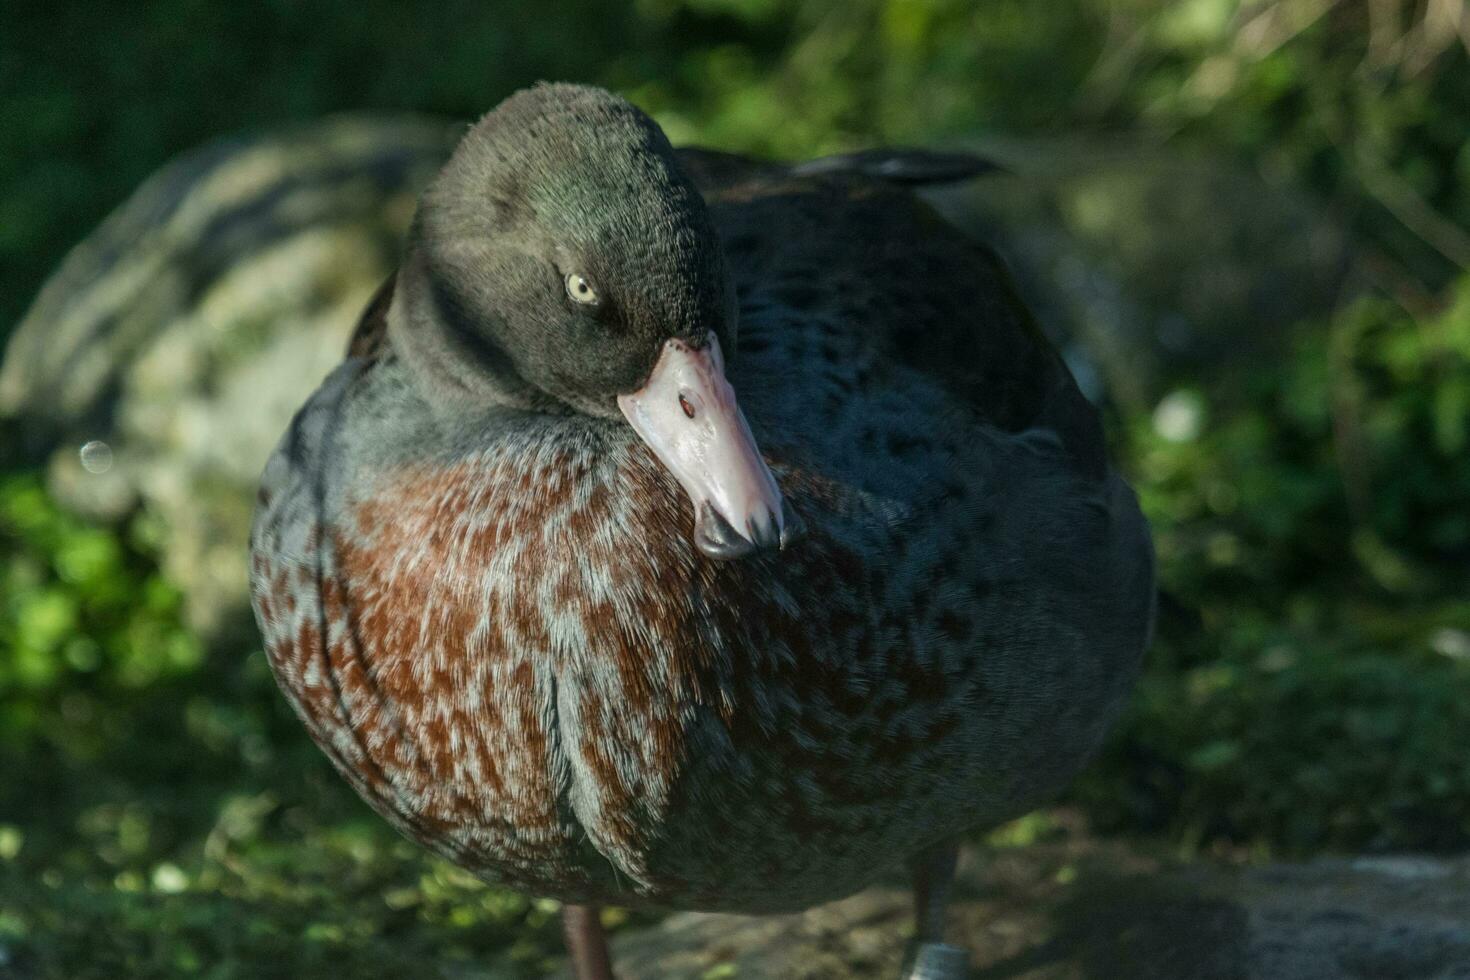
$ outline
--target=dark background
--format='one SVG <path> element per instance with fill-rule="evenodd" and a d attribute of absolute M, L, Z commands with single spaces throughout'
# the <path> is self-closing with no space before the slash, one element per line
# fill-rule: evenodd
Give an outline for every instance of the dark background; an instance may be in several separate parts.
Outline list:
<path fill-rule="evenodd" d="M 1167 603 L 1140 693 L 1103 758 L 1061 805 L 1098 832 L 1164 841 L 1182 853 L 1240 861 L 1343 851 L 1463 850 L 1470 833 L 1470 146 L 1470 13 L 1456 0 L 921 2 L 914 0 L 547 0 L 531 4 L 159 0 L 139 5 L 8 1 L 0 13 L 0 340 L 21 317 L 49 270 L 152 171 L 203 142 L 354 111 L 425 113 L 468 121 L 532 80 L 565 78 L 613 86 L 655 114 L 675 140 L 786 157 L 886 143 L 980 146 L 1000 154 L 1014 173 L 974 221 L 1031 258 L 1028 288 L 1054 331 L 1078 331 L 1103 380 L 1114 444 L 1155 525 Z M 278 701 L 252 635 L 208 645 L 183 624 L 180 588 L 157 569 L 160 520 L 146 511 L 105 526 L 66 512 L 33 461 L 14 457 L 0 481 L 0 975 L 419 976 L 428 964 L 504 957 L 534 972 L 557 946 L 551 906 L 478 884 L 398 840 L 341 788 Z M 1107 287 L 1071 310 L 1048 285 L 1044 258 L 1055 245 L 1092 257 Z M 1301 228 L 1325 229 L 1332 276 L 1297 279 Z M 1053 831 L 1046 812 L 994 839 L 1012 845 Z M 1118 357 L 1107 324 L 1126 323 L 1143 354 Z"/>

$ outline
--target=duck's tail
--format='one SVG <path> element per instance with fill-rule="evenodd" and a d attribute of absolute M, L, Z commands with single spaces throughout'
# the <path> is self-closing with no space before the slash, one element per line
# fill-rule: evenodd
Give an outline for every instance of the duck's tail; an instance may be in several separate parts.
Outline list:
<path fill-rule="evenodd" d="M 864 176 L 900 185 L 913 186 L 964 181 L 989 174 L 1010 172 L 1004 166 L 990 159 L 966 152 L 946 152 L 907 148 L 877 148 L 821 157 L 794 165 L 790 168 L 792 173 L 800 176 L 850 174 Z"/>

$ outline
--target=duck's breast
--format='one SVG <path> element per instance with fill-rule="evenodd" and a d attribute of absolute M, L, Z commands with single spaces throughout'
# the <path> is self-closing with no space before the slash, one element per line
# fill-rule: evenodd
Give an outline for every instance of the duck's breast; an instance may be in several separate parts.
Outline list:
<path fill-rule="evenodd" d="M 376 453 L 355 462 L 351 378 L 337 378 L 305 409 L 268 470 L 255 530 L 253 592 L 273 669 L 316 740 L 372 806 L 408 833 L 484 876 L 569 900 L 638 901 L 761 911 L 798 907 L 849 892 L 919 845 L 1026 810 L 1079 766 L 1120 699 L 1141 642 L 1099 610 L 1139 592 L 1114 574 L 1131 533 L 1094 488 L 1083 495 L 1046 455 L 1048 441 L 960 431 L 917 437 L 927 422 L 922 384 L 907 394 L 754 391 L 752 425 L 810 535 L 786 553 L 721 564 L 691 547 L 692 513 L 678 486 L 628 431 L 541 421 L 463 451 Z M 882 447 L 869 466 L 849 444 L 871 432 Z M 811 411 L 814 404 L 853 414 L 834 428 Z"/>

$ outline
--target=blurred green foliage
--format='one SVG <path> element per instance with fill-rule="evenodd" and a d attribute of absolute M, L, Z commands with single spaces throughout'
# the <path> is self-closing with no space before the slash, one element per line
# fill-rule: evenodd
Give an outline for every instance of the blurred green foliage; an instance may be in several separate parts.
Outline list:
<path fill-rule="evenodd" d="M 470 118 L 537 77 L 595 81 L 621 88 L 657 114 L 674 139 L 787 156 L 880 142 L 943 143 L 986 134 L 1130 135 L 1214 155 L 1305 192 L 1350 229 L 1372 293 L 1300 322 L 1271 363 L 1182 379 L 1157 406 L 1114 418 L 1118 449 L 1156 526 L 1165 600 L 1156 647 L 1124 724 L 1071 799 L 1110 831 L 1164 833 L 1187 847 L 1248 844 L 1270 854 L 1335 848 L 1454 848 L 1470 842 L 1470 390 L 1470 18 L 1463 3 L 1192 0 L 1081 0 L 1051 5 L 1009 0 L 642 0 L 629 4 L 552 0 L 533 5 L 300 0 L 241 5 L 165 0 L 142 6 L 10 0 L 0 33 L 0 336 L 65 250 L 167 158 L 219 135 L 350 109 L 416 110 Z M 0 481 L 0 976 L 13 964 L 26 976 L 422 976 L 426 963 L 493 962 L 535 973 L 557 944 L 548 906 L 476 884 L 397 839 L 338 783 L 276 695 L 258 650 L 207 651 L 180 625 L 178 593 L 151 560 L 160 529 L 142 513 L 121 533 L 90 526 L 56 509 L 32 471 Z"/>
<path fill-rule="evenodd" d="M 1328 848 L 1452 849 L 1470 844 L 1470 757 L 1462 749 L 1470 721 L 1470 395 L 1470 281 L 1466 278 L 1443 313 L 1418 322 L 1390 301 L 1372 296 L 1350 305 L 1325 323 L 1301 324 L 1284 364 L 1243 378 L 1238 391 L 1182 389 L 1164 398 L 1152 416 L 1133 420 L 1129 432 L 1136 487 L 1155 528 L 1162 580 L 1169 595 L 1140 691 L 1104 763 L 1085 779 L 1077 794 L 1104 826 L 1122 830 L 1163 829 L 1191 844 L 1226 839 L 1289 853 Z"/>

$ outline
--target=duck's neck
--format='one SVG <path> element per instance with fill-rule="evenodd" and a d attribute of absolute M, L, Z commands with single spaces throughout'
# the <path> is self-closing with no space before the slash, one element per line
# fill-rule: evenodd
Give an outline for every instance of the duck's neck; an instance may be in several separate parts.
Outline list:
<path fill-rule="evenodd" d="M 559 415 L 570 414 L 570 407 L 531 384 L 518 371 L 510 354 L 490 339 L 485 331 L 472 328 L 449 291 L 429 272 L 421 258 L 411 253 L 400 269 L 392 303 L 387 313 L 387 332 L 392 349 L 407 368 L 413 384 L 437 415 L 461 417 L 499 408 Z"/>

